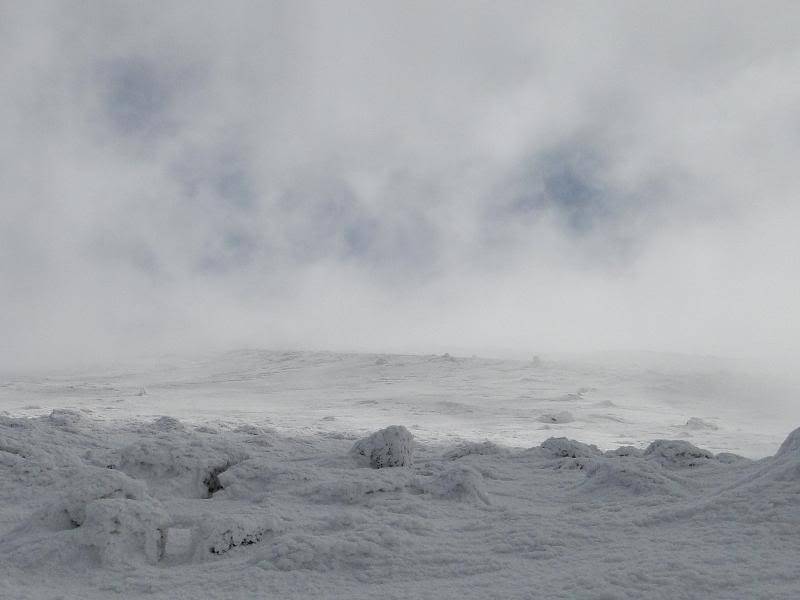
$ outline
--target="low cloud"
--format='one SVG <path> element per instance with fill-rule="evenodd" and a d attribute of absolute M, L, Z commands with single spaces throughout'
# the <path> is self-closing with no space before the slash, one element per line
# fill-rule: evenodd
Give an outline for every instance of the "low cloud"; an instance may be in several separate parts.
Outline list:
<path fill-rule="evenodd" d="M 121 2 L 7 5 L 0 10 L 3 137 L 0 141 L 3 217 L 0 221 L 0 361 L 10 368 L 174 350 L 245 345 L 418 352 L 453 350 L 483 354 L 645 349 L 780 359 L 800 350 L 800 282 L 796 160 L 799 147 L 800 47 L 793 25 L 800 15 L 796 3 L 758 7 L 748 3 L 680 3 L 663 9 L 634 3 L 575 7 L 540 3 L 178 3 L 160 7 Z"/>

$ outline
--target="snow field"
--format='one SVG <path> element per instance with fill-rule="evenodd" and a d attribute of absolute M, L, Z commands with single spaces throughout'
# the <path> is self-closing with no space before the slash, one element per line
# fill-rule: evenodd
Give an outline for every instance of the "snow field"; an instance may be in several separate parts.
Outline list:
<path fill-rule="evenodd" d="M 419 441 L 403 426 L 391 426 L 362 438 L 355 434 L 292 436 L 261 428 L 218 422 L 212 427 L 161 419 L 115 423 L 93 420 L 80 413 L 60 410 L 38 418 L 0 418 L 1 519 L 0 566 L 6 574 L 0 585 L 2 598 L 193 598 L 301 597 L 489 598 L 796 598 L 800 583 L 795 561 L 800 554 L 800 443 L 800 430 L 791 433 L 775 456 L 756 461 L 717 455 L 681 440 L 658 440 L 643 448 L 625 447 L 609 451 L 560 436 L 528 449 L 467 440 L 449 447 Z"/>

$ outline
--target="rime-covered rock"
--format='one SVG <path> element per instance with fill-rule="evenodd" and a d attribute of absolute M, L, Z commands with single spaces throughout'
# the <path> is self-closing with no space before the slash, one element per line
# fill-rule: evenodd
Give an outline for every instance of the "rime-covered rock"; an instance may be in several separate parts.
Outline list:
<path fill-rule="evenodd" d="M 628 445 L 609 450 L 604 453 L 604 456 L 611 458 L 632 457 L 638 458 L 643 456 L 644 452 L 640 449 L 633 446 Z"/>
<path fill-rule="evenodd" d="M 540 446 L 541 450 L 554 458 L 587 458 L 599 456 L 603 453 L 594 445 L 585 444 L 565 437 L 558 438 L 552 437 L 544 441 Z"/>
<path fill-rule="evenodd" d="M 644 453 L 644 457 L 658 462 L 665 466 L 684 467 L 692 467 L 700 465 L 714 458 L 714 454 L 707 450 L 699 448 L 684 440 L 669 440 L 659 439 L 651 443 L 646 449 Z"/>
<path fill-rule="evenodd" d="M 404 426 L 394 425 L 378 431 L 356 442 L 350 451 L 352 455 L 365 458 L 371 467 L 378 469 L 387 467 L 410 466 L 413 461 L 413 436 Z"/>

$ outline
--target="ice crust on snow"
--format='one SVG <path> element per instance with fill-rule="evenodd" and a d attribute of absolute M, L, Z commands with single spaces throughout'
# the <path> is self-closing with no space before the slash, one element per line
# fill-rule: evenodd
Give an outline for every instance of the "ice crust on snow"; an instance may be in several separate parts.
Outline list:
<path fill-rule="evenodd" d="M 410 466 L 413 461 L 413 452 L 414 446 L 413 435 L 403 426 L 394 425 L 375 432 L 369 436 L 357 441 L 350 450 L 353 455 L 366 458 L 370 467 L 377 469 L 389 467 L 397 467 Z"/>

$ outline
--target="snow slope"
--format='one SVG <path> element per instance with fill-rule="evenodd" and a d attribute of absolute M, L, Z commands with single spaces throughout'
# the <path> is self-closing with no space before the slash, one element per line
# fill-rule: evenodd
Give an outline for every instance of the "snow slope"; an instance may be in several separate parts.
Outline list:
<path fill-rule="evenodd" d="M 98 598 L 797 598 L 800 594 L 800 508 L 800 432 L 778 435 L 778 419 L 753 410 L 717 370 L 660 370 L 581 363 L 523 363 L 451 358 L 245 352 L 121 370 L 10 378 L 4 382 L 0 430 L 0 599 Z M 568 411 L 575 420 L 543 422 L 542 415 Z M 770 457 L 745 459 L 771 444 Z M 371 436 L 366 435 L 387 425 L 406 425 Z"/>

